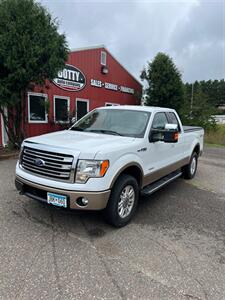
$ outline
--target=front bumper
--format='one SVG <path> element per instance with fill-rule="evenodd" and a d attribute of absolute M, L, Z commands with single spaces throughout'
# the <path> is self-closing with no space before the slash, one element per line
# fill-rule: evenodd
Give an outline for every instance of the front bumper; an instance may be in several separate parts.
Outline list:
<path fill-rule="evenodd" d="M 101 210 L 105 208 L 107 204 L 110 194 L 110 190 L 96 192 L 76 191 L 66 190 L 54 188 L 34 183 L 18 176 L 16 176 L 15 183 L 17 189 L 20 193 L 29 197 L 30 198 L 41 201 L 47 203 L 47 192 L 50 192 L 58 194 L 67 196 L 68 202 L 68 208 L 72 209 L 85 210 Z M 89 200 L 87 206 L 82 206 L 77 203 L 79 203 L 78 199 L 83 197 Z"/>

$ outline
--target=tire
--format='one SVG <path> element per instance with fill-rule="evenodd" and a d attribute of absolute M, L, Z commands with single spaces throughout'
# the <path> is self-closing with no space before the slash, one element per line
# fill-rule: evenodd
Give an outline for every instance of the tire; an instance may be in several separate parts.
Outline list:
<path fill-rule="evenodd" d="M 188 164 L 182 168 L 183 177 L 186 179 L 190 179 L 194 178 L 195 175 L 197 170 L 198 160 L 198 154 L 195 152 L 193 152 L 193 153 L 190 160 L 189 164 Z"/>
<path fill-rule="evenodd" d="M 138 202 L 139 194 L 139 189 L 138 184 L 135 178 L 131 176 L 126 174 L 122 174 L 117 180 L 114 185 L 112 189 L 110 197 L 106 208 L 104 212 L 105 221 L 116 227 L 122 227 L 128 224 L 134 215 L 136 211 Z"/>

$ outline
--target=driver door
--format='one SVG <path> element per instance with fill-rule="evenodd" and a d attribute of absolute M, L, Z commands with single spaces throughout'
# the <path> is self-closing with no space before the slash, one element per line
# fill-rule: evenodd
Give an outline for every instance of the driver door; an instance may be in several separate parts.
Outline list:
<path fill-rule="evenodd" d="M 170 155 L 170 153 L 173 148 L 173 144 L 169 143 L 166 143 L 162 141 L 152 142 L 149 141 L 149 144 L 145 153 L 145 167 L 146 165 L 145 173 L 145 177 L 144 184 L 146 185 L 152 182 L 157 180 L 166 175 L 167 175 L 168 171 L 168 166 L 172 163 Z M 151 133 L 151 129 L 165 129 L 165 125 L 169 123 L 165 112 L 159 112 L 155 113 L 149 135 L 149 137 Z"/>

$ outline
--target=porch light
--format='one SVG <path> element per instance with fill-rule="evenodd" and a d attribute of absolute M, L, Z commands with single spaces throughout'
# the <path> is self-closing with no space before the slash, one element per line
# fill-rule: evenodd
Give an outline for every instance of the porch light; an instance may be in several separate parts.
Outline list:
<path fill-rule="evenodd" d="M 101 69 L 102 74 L 108 74 L 109 71 L 107 66 L 102 66 Z"/>

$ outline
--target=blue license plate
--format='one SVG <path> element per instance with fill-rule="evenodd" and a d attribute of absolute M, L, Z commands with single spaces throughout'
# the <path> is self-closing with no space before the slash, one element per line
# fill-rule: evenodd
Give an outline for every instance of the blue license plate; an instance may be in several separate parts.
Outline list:
<path fill-rule="evenodd" d="M 48 192 L 47 195 L 47 203 L 50 204 L 57 206 L 66 208 L 67 206 L 67 197 L 62 195 L 51 193 Z"/>

